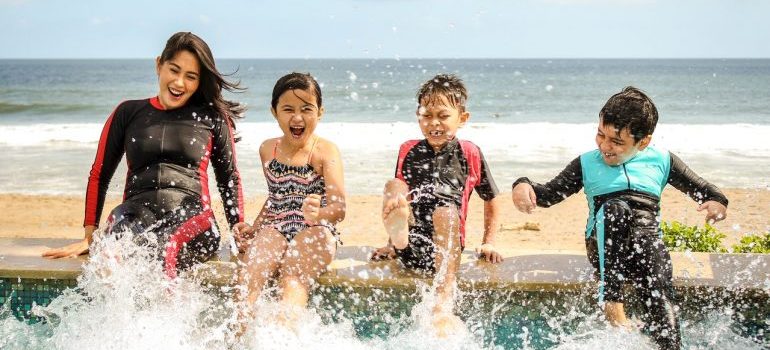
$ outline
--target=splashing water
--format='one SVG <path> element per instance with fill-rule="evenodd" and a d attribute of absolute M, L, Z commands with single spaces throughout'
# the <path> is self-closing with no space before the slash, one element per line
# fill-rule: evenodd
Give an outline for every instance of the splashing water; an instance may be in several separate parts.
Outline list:
<path fill-rule="evenodd" d="M 591 299 L 590 295 L 559 293 L 554 297 L 547 296 L 547 292 L 480 290 L 460 292 L 456 309 L 465 325 L 443 338 L 435 336 L 432 323 L 435 290 L 425 284 L 418 284 L 417 291 L 391 290 L 384 292 L 368 289 L 363 292 L 344 287 L 323 287 L 311 299 L 311 307 L 306 310 L 285 310 L 276 302 L 260 301 L 257 316 L 247 324 L 248 331 L 238 339 L 232 330 L 237 319 L 238 305 L 232 300 L 233 288 L 205 284 L 192 273 L 183 274 L 176 280 L 167 279 L 156 257 L 156 250 L 136 246 L 131 240 L 106 237 L 98 243 L 75 288 L 66 290 L 46 306 L 34 306 L 31 314 L 43 321 L 34 323 L 16 319 L 7 304 L 0 308 L 0 349 L 228 349 L 311 349 L 318 348 L 351 349 L 577 349 L 613 348 L 654 349 L 651 340 L 639 333 L 606 326 L 596 306 L 580 300 Z M 736 315 L 725 309 L 712 309 L 694 320 L 688 316 L 683 317 L 684 349 L 762 349 L 767 343 L 758 343 L 736 329 Z M 288 314 L 294 314 L 296 327 L 285 327 L 278 322 Z M 377 332 L 366 331 L 374 318 L 386 326 Z M 357 305 L 368 317 L 351 312 L 351 305 Z M 764 315 L 765 329 L 770 322 L 768 315 Z"/>

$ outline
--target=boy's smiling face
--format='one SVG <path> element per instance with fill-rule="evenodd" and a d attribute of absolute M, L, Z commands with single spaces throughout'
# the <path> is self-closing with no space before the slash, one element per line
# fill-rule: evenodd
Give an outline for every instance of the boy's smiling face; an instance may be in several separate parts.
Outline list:
<path fill-rule="evenodd" d="M 596 143 L 598 148 L 601 153 L 603 161 L 608 165 L 615 166 L 622 164 L 633 157 L 638 152 L 645 149 L 649 144 L 651 140 L 651 135 L 646 136 L 637 142 L 635 142 L 633 135 L 630 134 L 630 130 L 626 127 L 621 130 L 617 130 L 612 124 L 605 124 L 600 120 L 596 136 Z"/>
<path fill-rule="evenodd" d="M 420 128 L 429 145 L 438 151 L 451 140 L 455 138 L 457 130 L 467 122 L 470 114 L 466 111 L 461 111 L 459 106 L 453 106 L 445 96 L 439 94 L 427 96 L 420 101 L 420 105 L 417 111 L 417 115 Z"/>

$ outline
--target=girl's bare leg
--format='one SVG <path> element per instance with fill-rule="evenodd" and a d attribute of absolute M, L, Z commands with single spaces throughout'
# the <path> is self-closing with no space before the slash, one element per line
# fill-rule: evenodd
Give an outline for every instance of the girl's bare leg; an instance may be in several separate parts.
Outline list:
<path fill-rule="evenodd" d="M 314 226 L 302 231 L 296 235 L 293 241 L 288 247 L 279 272 L 282 295 L 281 301 L 285 304 L 305 308 L 308 302 L 310 288 L 315 281 L 326 269 L 331 262 L 336 251 L 336 240 L 328 228 L 321 226 Z"/>
<path fill-rule="evenodd" d="M 245 253 L 240 258 L 242 265 L 238 272 L 238 285 L 244 287 L 246 290 L 237 290 L 236 297 L 238 301 L 246 301 L 249 305 L 253 305 L 260 296 L 267 282 L 277 271 L 288 245 L 287 239 L 274 228 L 270 227 L 261 231 L 250 241 Z"/>

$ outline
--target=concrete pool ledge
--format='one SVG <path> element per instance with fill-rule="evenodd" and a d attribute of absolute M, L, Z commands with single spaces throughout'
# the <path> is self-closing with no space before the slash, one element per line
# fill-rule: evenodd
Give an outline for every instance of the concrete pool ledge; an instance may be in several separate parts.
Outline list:
<path fill-rule="evenodd" d="M 582 251 L 534 250 L 506 250 L 501 252 L 506 259 L 501 264 L 492 264 L 478 260 L 472 252 L 464 252 L 459 281 L 462 288 L 535 290 L 578 289 L 594 285 L 592 277 L 593 270 Z M 770 294 L 770 254 L 671 253 L 674 266 L 674 282 L 676 286 L 719 288 L 742 291 L 763 291 Z M 364 246 L 341 246 L 338 251 L 335 260 L 331 265 L 329 271 L 319 278 L 319 284 L 329 286 L 395 288 L 413 287 L 417 281 L 429 283 L 429 279 L 402 269 L 395 261 L 369 262 L 368 255 L 375 248 Z M 52 260 L 40 257 L 41 253 L 47 249 L 60 246 L 75 241 L 62 239 L 36 239 L 0 238 L 0 278 L 39 279 L 76 279 L 87 257 Z M 203 281 L 216 284 L 231 284 L 235 264 L 229 254 L 222 252 L 219 258 L 202 265 L 195 272 Z"/>

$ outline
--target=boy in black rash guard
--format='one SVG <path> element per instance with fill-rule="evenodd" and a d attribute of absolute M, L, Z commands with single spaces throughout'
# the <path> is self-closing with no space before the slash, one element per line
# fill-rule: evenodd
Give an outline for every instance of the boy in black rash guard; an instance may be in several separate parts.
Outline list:
<path fill-rule="evenodd" d="M 435 282 L 437 301 L 433 309 L 433 323 L 439 336 L 444 336 L 461 322 L 452 312 L 457 271 L 460 263 L 460 255 L 465 246 L 465 222 L 470 195 L 474 189 L 484 201 L 485 223 L 483 243 L 479 251 L 486 260 L 495 263 L 503 259 L 493 246 L 497 226 L 498 203 L 494 200 L 498 192 L 488 166 L 479 148 L 469 141 L 459 140 L 455 137 L 457 129 L 466 123 L 470 115 L 465 109 L 467 94 L 465 87 L 460 79 L 452 75 L 438 75 L 422 85 L 417 96 L 419 103 L 417 114 L 420 127 L 425 139 L 408 141 L 400 146 L 395 178 L 386 184 L 383 200 L 383 220 L 390 237 L 389 244 L 375 252 L 373 259 L 394 256 L 407 267 L 430 273 L 438 271 Z"/>
<path fill-rule="evenodd" d="M 640 298 L 646 329 L 661 349 L 681 349 L 681 337 L 673 299 L 672 268 L 670 256 L 662 241 L 660 229 L 660 196 L 667 183 L 687 194 L 700 205 L 698 211 L 707 211 L 706 220 L 712 222 L 725 219 L 728 200 L 717 188 L 694 173 L 673 153 L 649 146 L 658 118 L 658 112 L 652 101 L 641 91 L 633 87 L 626 87 L 623 91 L 612 96 L 601 110 L 596 140 L 598 149 L 585 153 L 574 160 L 557 177 L 543 185 L 522 177 L 514 182 L 512 198 L 518 210 L 529 213 L 537 206 L 546 207 L 556 204 L 583 188 L 588 201 L 589 215 L 586 231 L 586 244 L 589 260 L 596 269 L 599 282 L 599 301 L 604 304 L 604 312 L 612 325 L 622 325 L 627 322 L 623 306 L 622 286 L 626 282 L 631 283 Z"/>
<path fill-rule="evenodd" d="M 102 132 L 87 186 L 84 226 L 85 236 L 83 241 L 45 252 L 44 257 L 58 258 L 82 254 L 88 251 L 94 231 L 99 224 L 107 189 L 112 176 L 125 152 L 128 170 L 122 203 L 110 213 L 106 234 L 133 234 L 141 244 L 143 235 L 149 233 L 157 235 L 160 246 L 159 258 L 163 259 L 166 273 L 174 278 L 178 271 L 208 259 L 216 253 L 220 239 L 210 204 L 207 169 L 211 161 L 230 226 L 243 221 L 243 200 L 240 177 L 236 168 L 233 132 L 233 120 L 242 110 L 237 104 L 222 99 L 221 89 L 237 90 L 239 86 L 226 81 L 216 69 L 210 50 L 203 40 L 191 33 L 179 32 L 169 39 L 163 52 L 156 60 L 160 90 L 156 98 L 122 102 L 107 120 Z"/>

